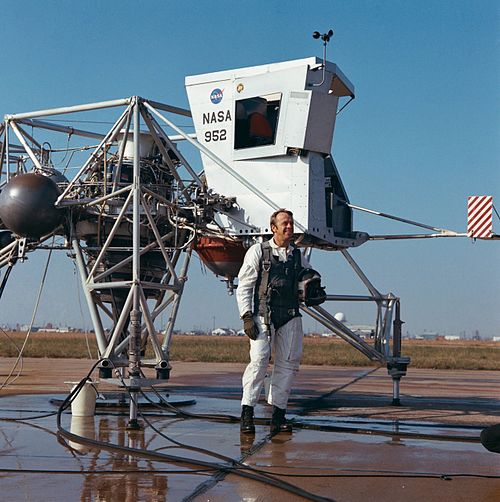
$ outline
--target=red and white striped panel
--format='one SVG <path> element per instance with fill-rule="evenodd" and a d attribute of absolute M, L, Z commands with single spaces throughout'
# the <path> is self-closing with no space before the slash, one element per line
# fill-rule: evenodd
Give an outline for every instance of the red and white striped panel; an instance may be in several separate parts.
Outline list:
<path fill-rule="evenodd" d="M 467 229 L 468 237 L 479 238 L 491 238 L 492 234 L 492 216 L 493 196 L 468 196 L 468 224 Z"/>

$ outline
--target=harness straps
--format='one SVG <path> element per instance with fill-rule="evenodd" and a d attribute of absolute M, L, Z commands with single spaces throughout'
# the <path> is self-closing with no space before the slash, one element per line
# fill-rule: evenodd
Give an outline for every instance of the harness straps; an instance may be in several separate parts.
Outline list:
<path fill-rule="evenodd" d="M 302 269 L 302 265 L 301 254 L 300 250 L 296 247 L 294 246 L 293 250 L 294 266 L 294 289 L 297 293 L 298 295 L 298 278 L 299 274 Z"/>
<path fill-rule="evenodd" d="M 261 278 L 258 293 L 258 298 L 263 299 L 267 297 L 267 293 L 269 282 L 269 274 L 271 266 L 271 260 L 272 250 L 269 241 L 264 241 L 266 242 L 261 243 L 262 256 L 260 264 L 260 268 Z"/>

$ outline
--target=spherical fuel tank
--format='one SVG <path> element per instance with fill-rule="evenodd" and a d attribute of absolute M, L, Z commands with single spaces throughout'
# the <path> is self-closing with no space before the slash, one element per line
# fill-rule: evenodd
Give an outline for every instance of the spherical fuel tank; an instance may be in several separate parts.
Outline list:
<path fill-rule="evenodd" d="M 46 176 L 35 173 L 16 175 L 2 189 L 0 193 L 0 218 L 7 229 L 22 237 L 38 238 L 51 232 L 62 222 L 62 211 L 56 208 L 54 204 L 60 194 L 59 188 L 53 180 Z"/>

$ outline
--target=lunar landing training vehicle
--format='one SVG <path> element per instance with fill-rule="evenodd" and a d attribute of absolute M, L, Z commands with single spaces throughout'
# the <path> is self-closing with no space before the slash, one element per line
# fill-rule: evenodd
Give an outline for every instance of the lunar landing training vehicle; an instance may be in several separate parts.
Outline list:
<path fill-rule="evenodd" d="M 314 57 L 186 77 L 189 110 L 137 96 L 102 102 L 7 115 L 0 129 L 1 150 L 0 219 L 0 297 L 12 269 L 39 248 L 66 252 L 76 265 L 98 345 L 100 377 L 126 383 L 132 392 L 167 379 L 171 369 L 169 354 L 177 314 L 186 284 L 192 252 L 196 252 L 207 267 L 226 282 L 229 293 L 236 287 L 234 282 L 248 246 L 270 236 L 269 215 L 282 206 L 294 212 L 297 245 L 307 254 L 313 249 L 341 253 L 367 291 L 363 297 L 328 291 L 327 302 L 321 306 L 300 308 L 308 315 L 373 360 L 386 364 L 394 383 L 393 402 L 399 401 L 399 382 L 410 360 L 401 355 L 400 299 L 393 295 L 380 293 L 349 254 L 349 248 L 359 246 L 374 237 L 353 228 L 353 209 L 364 210 L 351 204 L 331 152 L 338 113 L 356 97 L 353 85 L 335 63 Z M 372 338 L 364 339 L 335 318 L 327 306 L 336 301 L 372 302 L 376 308 Z M 460 234 L 393 217 L 429 230 L 428 236 Z M 188 161 L 183 151 L 188 148 L 200 154 L 201 164 Z M 155 378 L 145 378 L 142 368 L 154 368 Z M 137 410 L 131 401 L 130 419 L 135 421 Z M 192 118 L 194 133 L 183 126 Z M 102 124 L 112 119 L 110 129 Z"/>

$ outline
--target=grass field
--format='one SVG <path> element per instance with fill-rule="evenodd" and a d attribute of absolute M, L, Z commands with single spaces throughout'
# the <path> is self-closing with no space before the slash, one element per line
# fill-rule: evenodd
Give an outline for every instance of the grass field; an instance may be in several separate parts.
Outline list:
<path fill-rule="evenodd" d="M 402 354 L 411 357 L 411 366 L 418 368 L 490 370 L 500 370 L 500 344 L 495 342 L 477 341 L 458 341 L 454 342 L 409 340 L 403 342 Z M 175 335 L 171 347 L 170 359 L 174 361 L 233 362 L 247 363 L 248 359 L 248 340 L 244 337 L 223 337 Z M 81 333 L 46 333 L 38 332 L 31 335 L 23 352 L 24 357 L 67 358 L 97 358 L 97 349 L 94 336 Z M 377 365 L 347 344 L 337 339 L 305 337 L 302 364 L 341 366 L 373 366 Z M 24 342 L 25 334 L 17 332 L 0 333 L 0 357 L 16 357 Z"/>

